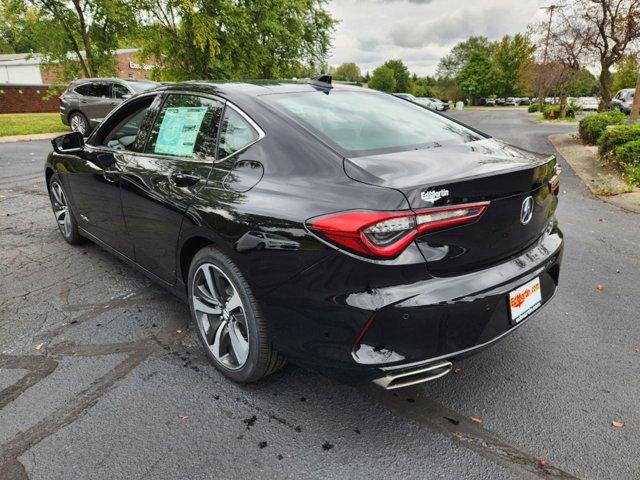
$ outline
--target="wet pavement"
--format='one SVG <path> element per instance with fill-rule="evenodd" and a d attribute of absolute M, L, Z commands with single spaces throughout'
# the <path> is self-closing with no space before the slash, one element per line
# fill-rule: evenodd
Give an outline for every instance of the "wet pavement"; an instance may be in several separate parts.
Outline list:
<path fill-rule="evenodd" d="M 558 214 L 567 242 L 558 295 L 535 319 L 490 349 L 456 364 L 460 372 L 428 384 L 392 393 L 371 386 L 349 387 L 291 365 L 260 383 L 248 386 L 233 385 L 207 363 L 190 322 L 187 307 L 94 244 L 69 247 L 57 233 L 42 176 L 42 159 L 49 146 L 47 141 L 0 144 L 0 453 L 0 479 L 121 479 L 290 478 L 463 478 L 514 479 L 534 477 L 607 479 L 640 477 L 640 321 L 640 217 L 594 198 L 564 163 L 561 203 Z M 554 152 L 546 136 L 573 129 L 568 125 L 534 124 L 525 112 L 498 110 L 451 114 L 511 143 L 537 151 Z M 624 422 L 624 428 L 614 428 L 613 420 Z"/>

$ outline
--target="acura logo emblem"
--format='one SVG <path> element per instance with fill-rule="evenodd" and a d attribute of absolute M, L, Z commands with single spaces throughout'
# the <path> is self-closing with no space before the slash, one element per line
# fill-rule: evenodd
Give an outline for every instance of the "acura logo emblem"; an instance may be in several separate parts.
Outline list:
<path fill-rule="evenodd" d="M 525 225 L 529 223 L 533 215 L 533 197 L 529 196 L 525 198 L 522 204 L 520 216 L 520 220 L 523 225 Z"/>

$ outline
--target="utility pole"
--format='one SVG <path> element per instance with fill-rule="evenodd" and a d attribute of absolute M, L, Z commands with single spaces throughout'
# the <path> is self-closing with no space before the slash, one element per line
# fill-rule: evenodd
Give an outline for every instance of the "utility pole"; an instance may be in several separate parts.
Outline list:
<path fill-rule="evenodd" d="M 553 4 L 546 7 L 541 7 L 540 9 L 549 11 L 549 17 L 547 27 L 544 50 L 543 59 L 543 65 L 546 66 L 548 59 L 548 47 L 552 22 L 553 14 L 556 8 L 561 8 L 565 5 L 559 5 Z M 541 110 L 544 103 L 544 90 L 543 83 L 539 77 L 539 93 L 538 97 Z"/>

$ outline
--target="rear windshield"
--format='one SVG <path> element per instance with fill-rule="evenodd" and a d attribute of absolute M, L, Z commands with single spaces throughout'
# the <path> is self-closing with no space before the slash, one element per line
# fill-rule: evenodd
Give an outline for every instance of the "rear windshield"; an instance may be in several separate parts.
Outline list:
<path fill-rule="evenodd" d="M 157 86 L 157 84 L 156 83 L 146 82 L 130 82 L 129 85 L 136 93 L 142 92 L 148 90 Z"/>
<path fill-rule="evenodd" d="M 307 92 L 278 95 L 272 97 L 278 105 L 292 114 L 315 133 L 343 151 L 346 156 L 357 156 L 433 147 L 441 142 L 454 141 L 470 142 L 483 138 L 479 134 L 422 107 L 394 96 L 364 91 Z"/>

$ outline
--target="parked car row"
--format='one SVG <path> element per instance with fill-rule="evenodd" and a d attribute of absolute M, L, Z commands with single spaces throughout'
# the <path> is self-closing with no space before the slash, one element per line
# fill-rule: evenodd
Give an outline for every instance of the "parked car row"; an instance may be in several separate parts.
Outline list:
<path fill-rule="evenodd" d="M 486 98 L 481 100 L 481 104 L 489 106 L 493 106 L 497 105 L 502 106 L 507 106 L 530 105 L 532 101 L 527 97 L 504 97 L 502 98 Z"/>
<path fill-rule="evenodd" d="M 394 93 L 393 95 L 397 97 L 401 98 L 405 100 L 414 102 L 436 111 L 445 111 L 449 109 L 449 103 L 440 100 L 432 97 L 415 97 L 414 95 L 407 93 Z"/>

